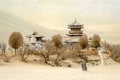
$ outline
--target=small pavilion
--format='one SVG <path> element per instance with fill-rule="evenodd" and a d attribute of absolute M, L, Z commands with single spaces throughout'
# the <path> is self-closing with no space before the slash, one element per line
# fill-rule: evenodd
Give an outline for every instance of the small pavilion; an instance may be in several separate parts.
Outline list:
<path fill-rule="evenodd" d="M 41 35 L 37 32 L 34 32 L 30 35 L 29 35 L 25 37 L 29 38 L 29 43 L 32 44 L 42 44 L 43 42 L 43 38 L 45 37 Z"/>

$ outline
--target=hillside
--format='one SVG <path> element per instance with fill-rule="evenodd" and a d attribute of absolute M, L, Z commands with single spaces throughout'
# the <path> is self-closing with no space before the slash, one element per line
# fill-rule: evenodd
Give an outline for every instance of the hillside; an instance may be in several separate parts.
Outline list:
<path fill-rule="evenodd" d="M 47 38 L 50 38 L 53 34 L 54 36 L 55 32 L 39 25 L 32 23 L 28 21 L 22 19 L 16 16 L 11 14 L 4 11 L 1 11 L 0 9 L 0 33 L 1 37 L 0 35 L 0 40 L 7 42 L 8 39 L 10 34 L 14 31 L 18 31 L 21 32 L 24 37 L 30 34 L 34 31 L 36 31 Z M 25 39 L 26 41 L 26 38 Z"/>

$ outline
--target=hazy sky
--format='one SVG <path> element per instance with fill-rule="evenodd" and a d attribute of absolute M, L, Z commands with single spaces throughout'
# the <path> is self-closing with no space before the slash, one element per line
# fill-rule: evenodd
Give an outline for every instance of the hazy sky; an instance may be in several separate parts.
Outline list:
<path fill-rule="evenodd" d="M 120 0 L 0 0 L 0 8 L 1 10 L 5 10 L 16 15 L 21 17 L 27 20 L 29 20 L 33 22 L 41 25 L 46 27 L 50 29 L 60 29 L 62 30 L 67 29 L 67 25 L 69 24 L 75 20 L 75 18 L 77 18 L 79 22 L 85 25 L 85 28 L 89 28 L 87 29 L 102 31 L 108 33 L 111 37 L 112 35 L 116 36 L 116 40 L 118 38 L 120 39 L 119 35 L 120 33 Z"/>

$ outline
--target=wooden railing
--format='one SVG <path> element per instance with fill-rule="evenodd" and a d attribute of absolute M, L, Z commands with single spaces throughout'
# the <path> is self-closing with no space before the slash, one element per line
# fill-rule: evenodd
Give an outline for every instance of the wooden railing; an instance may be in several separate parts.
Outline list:
<path fill-rule="evenodd" d="M 83 31 L 69 31 L 69 34 L 83 34 Z"/>

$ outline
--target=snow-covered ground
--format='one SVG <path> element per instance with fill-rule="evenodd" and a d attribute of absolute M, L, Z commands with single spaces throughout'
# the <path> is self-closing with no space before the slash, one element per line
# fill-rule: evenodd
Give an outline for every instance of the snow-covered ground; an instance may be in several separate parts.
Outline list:
<path fill-rule="evenodd" d="M 18 62 L 19 63 L 1 63 L 0 66 L 0 80 L 120 80 L 120 64 L 110 65 L 105 65 L 107 66 L 103 65 L 95 66 L 88 67 L 88 71 L 86 72 L 84 72 L 80 69 L 82 68 L 75 68 L 59 67 L 53 67 L 45 65 L 38 64 L 34 64 Z"/>

